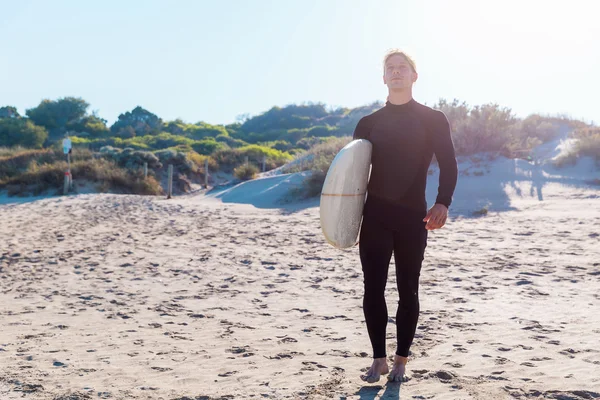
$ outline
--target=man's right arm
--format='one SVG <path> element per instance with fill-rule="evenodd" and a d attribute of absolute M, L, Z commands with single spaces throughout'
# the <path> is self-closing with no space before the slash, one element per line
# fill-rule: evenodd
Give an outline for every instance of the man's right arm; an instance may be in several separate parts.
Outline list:
<path fill-rule="evenodd" d="M 353 140 L 362 139 L 368 139 L 370 131 L 370 125 L 369 120 L 366 115 L 360 119 L 356 127 L 355 128 L 353 135 Z"/>

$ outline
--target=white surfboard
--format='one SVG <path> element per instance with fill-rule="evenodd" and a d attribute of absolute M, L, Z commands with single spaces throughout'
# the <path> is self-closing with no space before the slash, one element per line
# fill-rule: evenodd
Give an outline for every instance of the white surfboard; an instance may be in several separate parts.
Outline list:
<path fill-rule="evenodd" d="M 341 249 L 351 247 L 357 243 L 370 173 L 372 145 L 368 140 L 358 139 L 351 142 L 340 150 L 329 167 L 322 190 L 320 201 L 320 216 L 322 231 L 327 241 L 333 246 Z"/>

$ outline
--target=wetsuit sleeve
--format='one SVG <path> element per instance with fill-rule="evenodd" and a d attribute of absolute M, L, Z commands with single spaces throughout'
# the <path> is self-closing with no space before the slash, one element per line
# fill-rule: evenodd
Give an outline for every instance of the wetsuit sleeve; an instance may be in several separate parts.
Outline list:
<path fill-rule="evenodd" d="M 453 142 L 452 143 L 450 123 L 444 113 L 437 111 L 435 118 L 435 123 L 433 135 L 433 145 L 434 153 L 438 162 L 440 170 L 438 194 L 435 202 L 449 207 L 452 201 L 452 197 L 456 186 L 458 174 L 458 169 Z"/>
<path fill-rule="evenodd" d="M 359 121 L 356 127 L 355 128 L 353 135 L 353 140 L 362 139 L 368 139 L 369 135 L 370 128 L 368 119 L 366 117 L 362 117 Z"/>

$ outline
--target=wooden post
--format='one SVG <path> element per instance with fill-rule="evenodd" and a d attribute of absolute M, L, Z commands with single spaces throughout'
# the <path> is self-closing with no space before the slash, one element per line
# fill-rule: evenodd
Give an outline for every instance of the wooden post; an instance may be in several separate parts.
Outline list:
<path fill-rule="evenodd" d="M 167 199 L 171 199 L 172 195 L 172 189 L 173 171 L 173 166 L 171 163 L 168 168 L 168 194 Z"/>
<path fill-rule="evenodd" d="M 70 156 L 70 153 L 67 154 L 68 168 L 69 186 L 69 188 L 72 188 L 73 184 L 72 179 Z"/>
<path fill-rule="evenodd" d="M 246 156 L 245 159 L 245 164 L 247 167 L 248 163 L 248 156 Z"/>
<path fill-rule="evenodd" d="M 63 194 L 63 195 L 67 195 L 72 186 L 71 168 L 70 165 L 70 155 L 71 154 L 67 153 L 67 161 L 68 165 L 64 175 Z"/>
<path fill-rule="evenodd" d="M 69 190 L 70 184 L 70 172 L 68 171 L 66 171 L 64 177 L 63 195 L 67 195 Z"/>
<path fill-rule="evenodd" d="M 144 170 L 143 168 L 144 174 L 144 179 L 148 178 L 147 177 L 148 171 L 148 163 L 146 162 L 144 162 Z"/>
<path fill-rule="evenodd" d="M 265 172 L 266 166 L 266 156 L 263 156 L 262 165 L 262 172 Z"/>
<path fill-rule="evenodd" d="M 208 188 L 208 170 L 209 172 L 208 166 L 209 162 L 207 157 L 205 160 L 205 188 Z"/>

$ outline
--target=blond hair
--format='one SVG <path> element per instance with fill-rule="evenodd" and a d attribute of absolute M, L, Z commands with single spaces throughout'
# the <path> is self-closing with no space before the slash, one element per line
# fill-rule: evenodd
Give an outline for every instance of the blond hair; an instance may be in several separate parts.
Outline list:
<path fill-rule="evenodd" d="M 416 64 L 414 58 L 409 55 L 406 51 L 398 48 L 395 48 L 388 50 L 384 57 L 383 62 L 383 67 L 385 72 L 385 65 L 389 58 L 394 55 L 399 55 L 403 56 L 411 67 L 414 73 L 415 71 L 416 73 Z"/>

